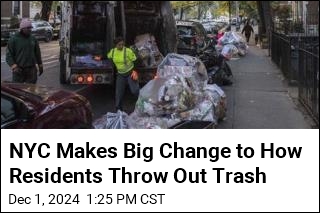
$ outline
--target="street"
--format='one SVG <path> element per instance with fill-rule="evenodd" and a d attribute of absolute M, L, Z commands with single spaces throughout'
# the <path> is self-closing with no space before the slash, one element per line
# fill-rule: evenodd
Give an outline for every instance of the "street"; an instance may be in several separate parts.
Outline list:
<path fill-rule="evenodd" d="M 285 83 L 281 72 L 270 60 L 267 56 L 267 50 L 262 50 L 251 43 L 248 55 L 238 60 L 234 60 L 229 62 L 234 75 L 234 84 L 223 88 L 227 94 L 228 100 L 228 114 L 227 119 L 220 124 L 217 128 L 228 129 L 250 129 L 299 128 L 310 128 L 312 124 L 304 117 L 306 117 L 301 111 L 301 107 L 297 107 L 289 93 L 290 89 Z M 58 41 L 53 41 L 49 43 L 40 42 L 44 67 L 44 74 L 38 79 L 38 84 L 44 85 L 76 92 L 84 96 L 90 101 L 93 110 L 94 120 L 109 112 L 115 112 L 114 99 L 114 87 L 106 85 L 92 85 L 88 86 L 70 85 L 61 85 L 59 81 L 59 46 Z M 9 68 L 5 62 L 5 47 L 1 47 L 1 77 L 2 81 L 11 81 L 11 74 Z M 125 98 L 124 109 L 127 112 L 133 112 L 136 100 L 128 91 Z"/>

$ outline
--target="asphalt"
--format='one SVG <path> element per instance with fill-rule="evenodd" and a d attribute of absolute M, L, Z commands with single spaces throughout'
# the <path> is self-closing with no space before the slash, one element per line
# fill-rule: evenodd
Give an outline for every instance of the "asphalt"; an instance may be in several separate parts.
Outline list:
<path fill-rule="evenodd" d="M 312 128 L 312 124 L 309 118 L 304 111 L 302 107 L 298 105 L 297 88 L 289 86 L 281 72 L 276 65 L 272 63 L 267 51 L 261 49 L 253 44 L 249 44 L 249 53 L 244 57 L 229 62 L 234 75 L 234 85 L 223 88 L 228 96 L 228 118 L 217 127 L 223 129 L 307 129 Z"/>

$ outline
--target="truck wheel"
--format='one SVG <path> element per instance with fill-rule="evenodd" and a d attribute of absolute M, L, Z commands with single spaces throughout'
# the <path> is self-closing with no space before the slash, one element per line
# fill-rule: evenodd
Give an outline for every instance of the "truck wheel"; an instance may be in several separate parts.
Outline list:
<path fill-rule="evenodd" d="M 66 73 L 66 62 L 64 58 L 64 51 L 60 50 L 60 59 L 59 57 L 60 65 L 60 83 L 63 84 L 67 84 Z"/>

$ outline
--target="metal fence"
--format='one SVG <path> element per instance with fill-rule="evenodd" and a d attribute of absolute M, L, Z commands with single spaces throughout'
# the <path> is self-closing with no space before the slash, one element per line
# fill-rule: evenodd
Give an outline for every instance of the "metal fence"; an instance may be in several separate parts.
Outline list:
<path fill-rule="evenodd" d="M 314 35 L 293 35 L 295 34 L 287 35 L 273 31 L 271 34 L 271 38 L 270 51 L 272 60 L 281 70 L 290 83 L 296 83 L 299 87 L 299 100 L 306 108 L 319 126 L 319 54 L 319 37 Z"/>
<path fill-rule="evenodd" d="M 293 48 L 292 44 L 292 40 L 287 36 L 279 33 L 273 32 L 272 31 L 271 38 L 271 56 L 272 60 L 282 71 L 286 78 L 287 78 L 291 81 L 297 80 L 297 63 L 293 63 L 295 62 L 296 54 L 294 54 L 295 48 Z"/>
<path fill-rule="evenodd" d="M 318 126 L 319 124 L 319 44 L 306 44 L 302 43 L 304 44 L 300 44 L 299 51 L 299 101 L 303 104 L 313 117 Z"/>

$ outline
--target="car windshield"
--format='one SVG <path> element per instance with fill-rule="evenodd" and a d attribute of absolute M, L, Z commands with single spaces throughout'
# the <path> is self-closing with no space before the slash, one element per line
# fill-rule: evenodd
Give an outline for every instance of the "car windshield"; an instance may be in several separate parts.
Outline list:
<path fill-rule="evenodd" d="M 194 34 L 194 30 L 193 30 L 192 26 L 177 26 L 178 34 L 184 36 L 189 35 L 187 36 L 192 36 Z"/>

